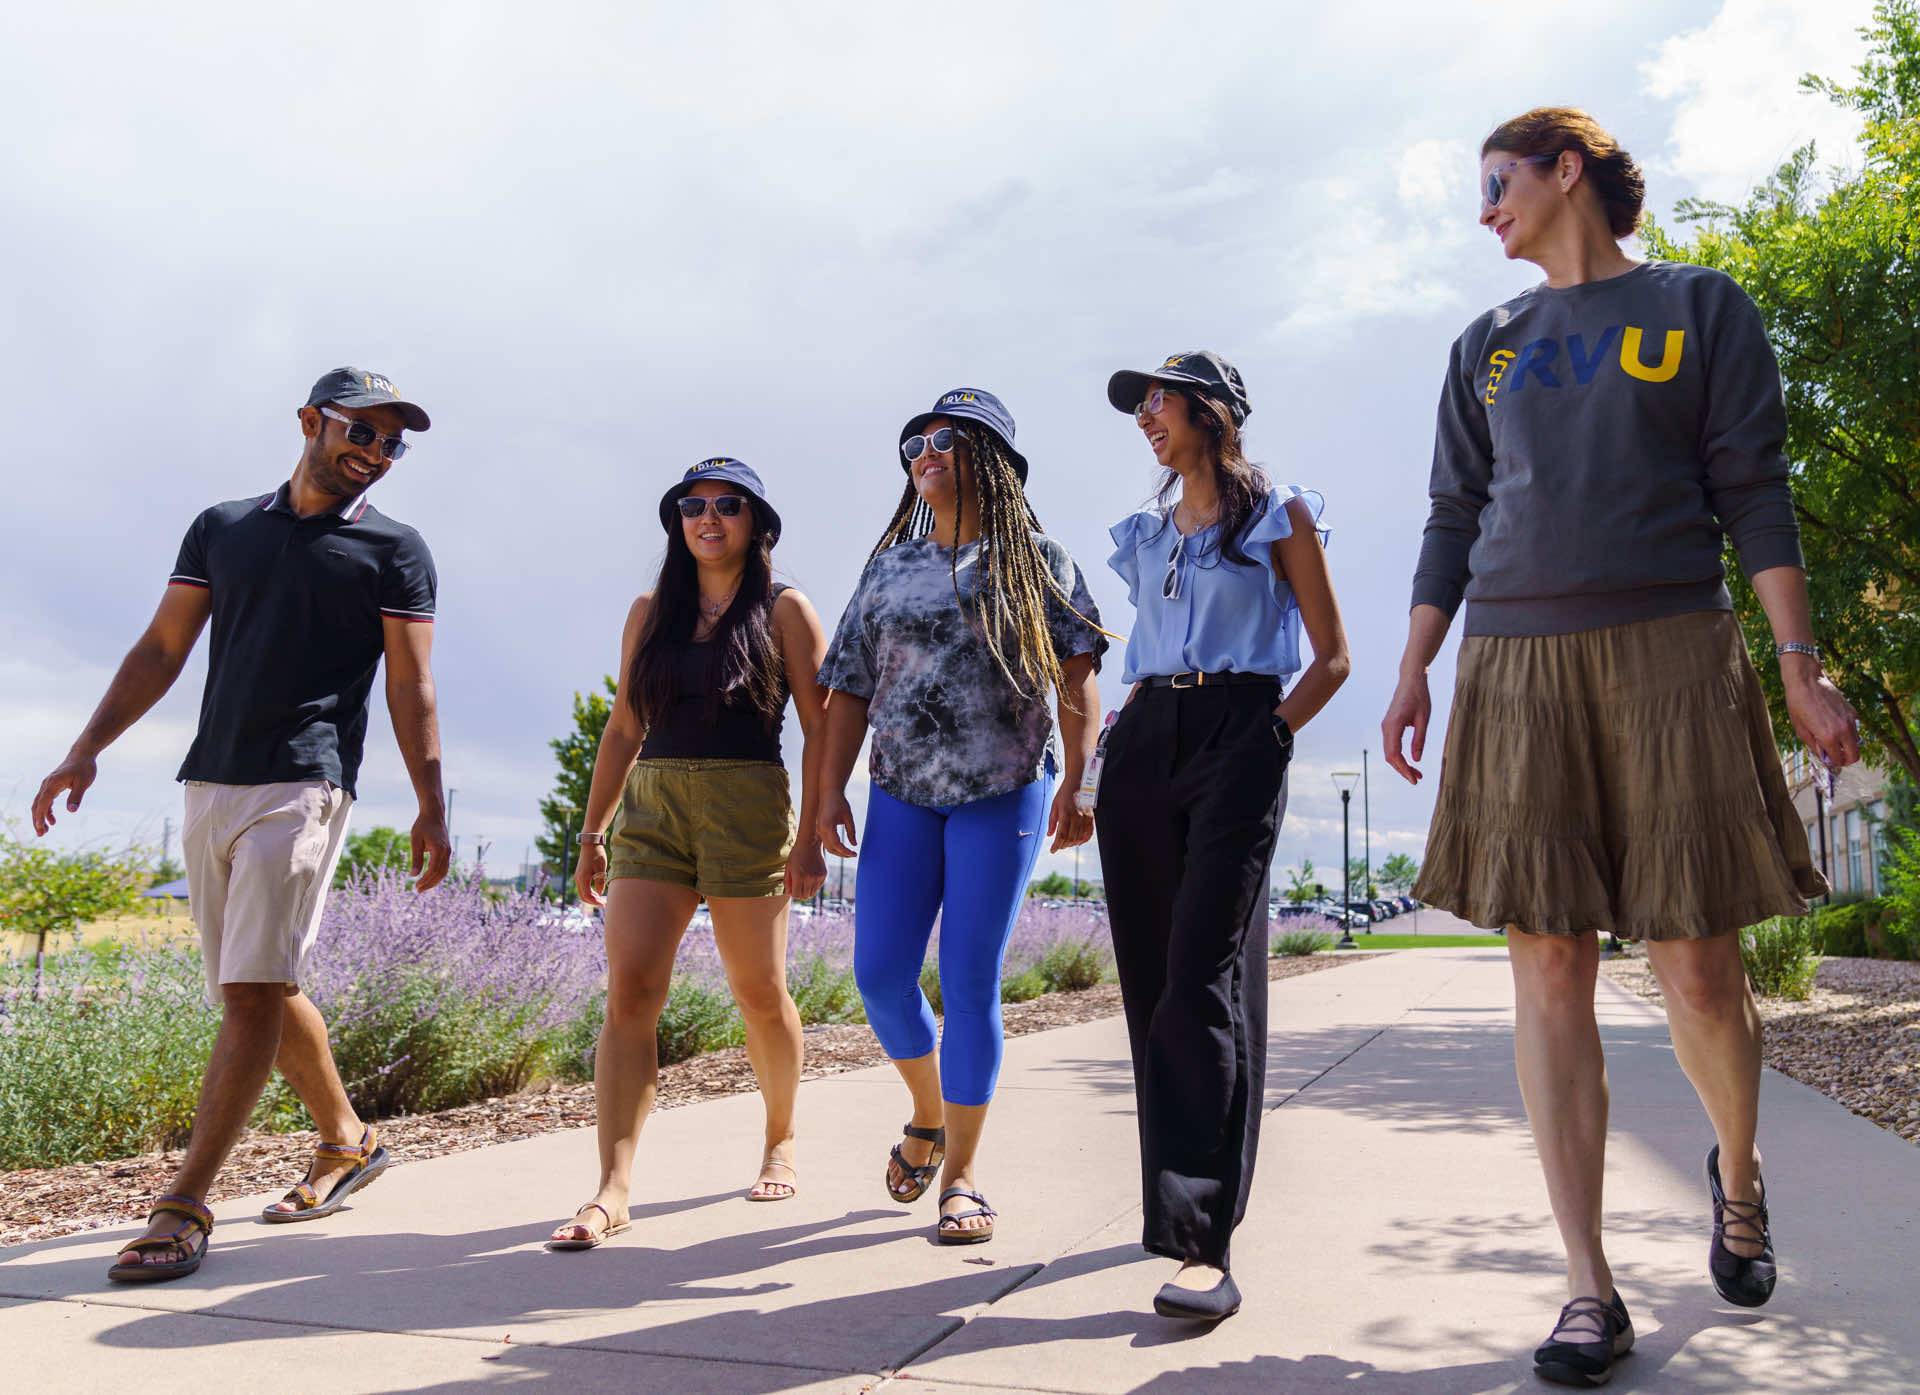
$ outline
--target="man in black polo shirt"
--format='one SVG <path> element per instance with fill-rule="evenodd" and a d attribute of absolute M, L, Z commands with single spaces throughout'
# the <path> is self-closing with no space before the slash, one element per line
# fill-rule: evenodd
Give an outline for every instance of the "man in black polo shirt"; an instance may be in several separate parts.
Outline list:
<path fill-rule="evenodd" d="M 371 683 L 384 655 L 388 706 L 420 807 L 412 832 L 412 869 L 423 892 L 445 876 L 449 853 L 430 651 L 437 582 L 431 556 L 416 531 L 373 510 L 365 493 L 407 449 L 402 432 L 427 430 L 430 419 L 379 375 L 345 367 L 322 376 L 298 414 L 305 445 L 291 478 L 275 492 L 209 507 L 189 528 L 160 608 L 63 762 L 43 781 L 31 808 L 37 833 L 46 833 L 60 792 L 72 812 L 95 779 L 97 756 L 168 691 L 211 618 L 210 662 L 197 734 L 178 776 L 187 784 L 183 844 L 193 914 L 201 939 L 211 1001 L 224 1007 L 186 1155 L 169 1192 L 155 1203 L 146 1234 L 123 1250 L 109 1277 L 128 1282 L 178 1278 L 198 1268 L 211 1224 L 203 1199 L 277 1065 L 314 1118 L 324 1140 L 305 1179 L 262 1219 L 303 1220 L 329 1214 L 387 1166 L 387 1155 L 344 1094 L 320 1012 L 298 987 L 344 838 L 363 748 Z"/>

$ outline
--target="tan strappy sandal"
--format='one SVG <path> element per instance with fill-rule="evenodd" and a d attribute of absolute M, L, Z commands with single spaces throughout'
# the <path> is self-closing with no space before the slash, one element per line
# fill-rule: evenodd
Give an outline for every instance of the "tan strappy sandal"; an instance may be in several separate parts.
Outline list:
<path fill-rule="evenodd" d="M 345 1158 L 354 1160 L 354 1166 L 336 1180 L 323 1200 L 312 1186 L 304 1180 L 288 1191 L 279 1204 L 293 1204 L 294 1210 L 279 1210 L 269 1207 L 262 1211 L 260 1220 L 270 1223 L 283 1223 L 316 1219 L 332 1214 L 342 1207 L 350 1195 L 368 1184 L 384 1172 L 391 1160 L 388 1150 L 378 1145 L 376 1130 L 369 1124 L 359 1145 L 323 1142 L 314 1149 L 315 1158 Z"/>

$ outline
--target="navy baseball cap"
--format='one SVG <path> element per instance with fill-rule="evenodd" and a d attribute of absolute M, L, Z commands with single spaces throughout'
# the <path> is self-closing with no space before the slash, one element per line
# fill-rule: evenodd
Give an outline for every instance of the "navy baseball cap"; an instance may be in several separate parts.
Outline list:
<path fill-rule="evenodd" d="M 416 404 L 400 399 L 389 378 L 354 367 L 340 367 L 322 376 L 315 384 L 305 405 L 315 407 L 328 403 L 345 407 L 358 408 L 391 405 L 400 411 L 406 429 L 422 433 L 430 428 L 429 415 Z"/>
<path fill-rule="evenodd" d="M 1112 374 L 1106 391 L 1110 402 L 1116 409 L 1131 414 L 1148 393 L 1148 384 L 1156 381 L 1193 391 L 1226 407 L 1236 427 L 1242 425 L 1251 410 L 1243 379 L 1237 368 L 1213 351 L 1194 351 L 1171 355 L 1158 369 L 1147 372 L 1125 370 Z"/>
<path fill-rule="evenodd" d="M 902 446 L 911 437 L 922 432 L 929 421 L 936 417 L 970 420 L 986 426 L 995 432 L 1004 444 L 1023 486 L 1028 478 L 1028 461 L 1014 446 L 1015 422 L 1004 405 L 993 393 L 975 389 L 955 389 L 943 395 L 931 410 L 911 418 L 901 431 L 899 441 Z M 910 471 L 910 465 L 902 458 L 902 468 Z"/>
<path fill-rule="evenodd" d="M 681 479 L 662 496 L 659 512 L 663 528 L 670 533 L 678 525 L 675 517 L 677 502 L 689 493 L 694 485 L 704 481 L 719 480 L 735 485 L 751 498 L 760 515 L 770 546 L 778 541 L 782 527 L 779 515 L 767 501 L 763 484 L 756 472 L 742 461 L 727 457 L 713 457 L 689 467 Z"/>

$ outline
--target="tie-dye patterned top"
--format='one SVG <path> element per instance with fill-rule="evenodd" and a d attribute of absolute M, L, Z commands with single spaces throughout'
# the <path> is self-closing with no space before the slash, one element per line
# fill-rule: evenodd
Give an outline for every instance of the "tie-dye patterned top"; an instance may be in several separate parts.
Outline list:
<path fill-rule="evenodd" d="M 870 561 L 840 621 L 818 678 L 822 686 L 869 700 L 872 781 L 895 798 L 924 807 L 947 808 L 1008 793 L 1038 779 L 1055 753 L 1049 695 L 1022 694 L 1002 673 L 955 598 L 956 572 L 960 596 L 970 600 L 978 543 L 962 545 L 956 562 L 951 551 L 926 538 L 893 546 Z M 1045 562 L 1073 608 L 1047 592 L 1048 629 L 1059 661 L 1091 652 L 1097 669 L 1108 642 L 1098 629 L 1099 615 L 1079 567 L 1059 541 L 1035 534 Z"/>

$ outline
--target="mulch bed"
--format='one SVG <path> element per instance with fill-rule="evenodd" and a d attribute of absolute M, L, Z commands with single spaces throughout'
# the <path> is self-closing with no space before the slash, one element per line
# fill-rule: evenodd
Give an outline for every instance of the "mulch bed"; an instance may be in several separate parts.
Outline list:
<path fill-rule="evenodd" d="M 0 1247 L 96 1229 L 143 1222 L 150 1199 L 164 1192 L 183 1154 L 171 1151 L 51 1168 L 0 1172 Z M 381 1140 L 408 1163 L 594 1123 L 592 1084 L 551 1085 L 431 1114 L 401 1116 L 379 1121 Z M 303 1176 L 318 1134 L 253 1132 L 244 1137 L 227 1160 L 209 1196 L 210 1203 L 288 1188 Z M 757 1084 L 743 1048 L 715 1052 L 660 1068 L 656 1109 L 670 1108 L 755 1089 Z M 1013 1037 L 1118 1015 L 1122 1010 L 1118 984 L 1108 983 L 1078 992 L 1055 993 L 1002 1008 L 1006 1036 Z M 804 1080 L 886 1063 L 887 1058 L 865 1023 L 806 1028 Z M 1372 955 L 1348 953 L 1270 959 L 1270 979 L 1276 980 L 1336 967 Z"/>
<path fill-rule="evenodd" d="M 1766 1064 L 1808 1085 L 1911 1143 L 1920 1143 L 1920 964 L 1857 958 L 1826 958 L 1820 964 L 1812 996 L 1804 1003 L 1764 997 L 1758 1000 L 1764 1025 L 1763 1056 Z M 1647 960 L 1639 956 L 1602 961 L 1602 969 L 1614 981 L 1655 1004 L 1664 1001 Z"/>

